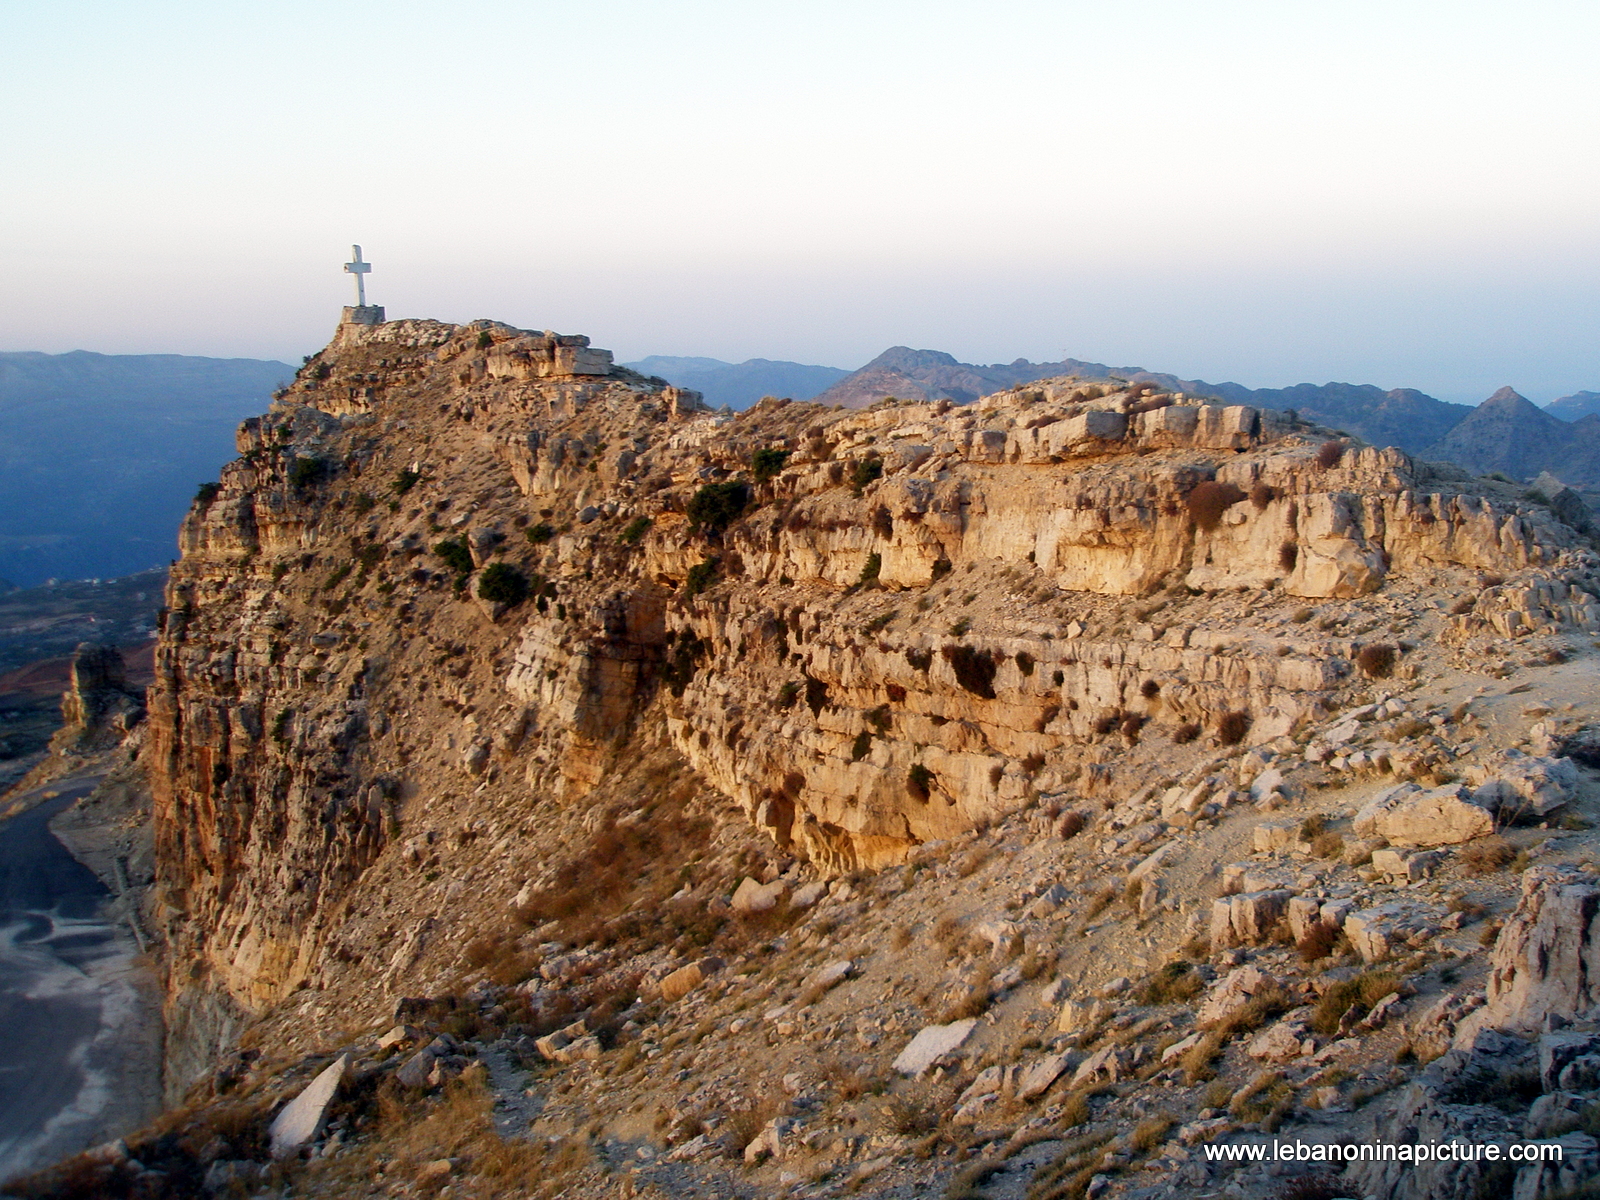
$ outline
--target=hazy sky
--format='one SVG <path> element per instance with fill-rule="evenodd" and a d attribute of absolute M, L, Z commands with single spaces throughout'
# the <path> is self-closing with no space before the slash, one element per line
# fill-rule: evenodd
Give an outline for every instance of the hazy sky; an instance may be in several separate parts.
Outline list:
<path fill-rule="evenodd" d="M 297 357 L 324 343 L 352 289 L 340 266 L 357 240 L 374 263 L 370 296 L 393 316 L 497 320 L 587 334 L 625 359 L 652 353 L 784 358 L 854 367 L 895 342 L 948 350 L 969 361 L 1079 357 L 1263 386 L 1334 379 L 1419 387 L 1443 398 L 1477 400 L 1507 382 L 1538 400 L 1599 384 L 1600 122 L 1594 73 L 1600 6 L 1589 2 L 1111 0 L 1039 2 L 585 0 L 581 3 L 0 2 L 0 348 Z"/>

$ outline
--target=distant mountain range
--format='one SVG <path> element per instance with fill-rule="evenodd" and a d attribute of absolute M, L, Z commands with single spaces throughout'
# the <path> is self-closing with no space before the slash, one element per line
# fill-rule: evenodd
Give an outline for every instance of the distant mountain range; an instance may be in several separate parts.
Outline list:
<path fill-rule="evenodd" d="M 167 563 L 176 556 L 176 531 L 199 483 L 215 479 L 220 466 L 235 456 L 233 433 L 241 419 L 264 411 L 275 388 L 293 378 L 294 367 L 277 361 L 162 355 L 114 356 L 80 351 L 58 355 L 30 352 L 0 352 L 0 576 L 26 588 L 50 578 L 118 577 Z"/>
<path fill-rule="evenodd" d="M 854 372 L 758 359 L 735 365 L 712 359 L 654 357 L 629 366 L 703 392 L 711 404 L 742 408 L 767 394 L 860 408 L 886 398 L 969 402 L 990 393 L 1044 378 L 1066 375 L 1148 382 L 1183 393 L 1284 410 L 1376 445 L 1394 445 L 1422 458 L 1452 461 L 1479 473 L 1499 472 L 1525 482 L 1544 470 L 1586 492 L 1600 492 L 1600 392 L 1581 391 L 1559 399 L 1542 409 L 1506 387 L 1478 407 L 1442 401 L 1416 390 L 1341 383 L 1258 389 L 1076 359 L 984 365 L 964 363 L 944 352 L 894 346 Z"/>
<path fill-rule="evenodd" d="M 0 579 L 28 588 L 49 579 L 113 578 L 164 564 L 174 556 L 176 529 L 199 483 L 210 480 L 234 454 L 233 431 L 241 419 L 264 412 L 274 388 L 292 378 L 295 368 L 279 361 L 161 355 L 115 356 L 79 351 L 63 355 L 0 351 Z M 1425 458 L 1450 460 L 1479 473 L 1499 472 L 1524 482 L 1544 470 L 1593 496 L 1600 491 L 1600 392 L 1580 391 L 1540 409 L 1507 387 L 1476 408 L 1437 400 L 1415 390 L 1336 383 L 1261 390 L 1073 359 L 984 365 L 963 363 L 945 352 L 893 347 L 858 370 L 764 359 L 733 363 L 711 358 L 654 356 L 625 365 L 702 393 L 711 405 L 744 409 L 766 394 L 862 408 L 888 396 L 970 402 L 983 395 L 1041 378 L 1063 375 L 1148 381 L 1171 390 L 1282 409 L 1380 445 L 1394 445 Z"/>
<path fill-rule="evenodd" d="M 735 364 L 711 358 L 695 357 L 652 356 L 645 359 L 623 365 L 648 376 L 660 377 L 677 386 L 699 391 L 709 405 L 743 410 L 768 395 L 800 400 L 811 399 L 851 372 L 844 369 L 756 358 Z"/>

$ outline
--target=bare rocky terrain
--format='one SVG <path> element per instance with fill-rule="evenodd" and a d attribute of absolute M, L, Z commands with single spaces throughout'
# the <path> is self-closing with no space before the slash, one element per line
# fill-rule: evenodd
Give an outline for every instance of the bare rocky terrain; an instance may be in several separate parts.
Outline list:
<path fill-rule="evenodd" d="M 189 514 L 168 591 L 148 709 L 77 824 L 153 828 L 153 877 L 129 898 L 164 967 L 169 1112 L 150 1128 L 6 1189 L 25 1196 L 1260 1197 L 1577 1196 L 1600 1170 L 1600 961 L 1596 961 L 1600 560 L 1587 536 L 1516 486 L 1376 449 L 1270 409 L 1200 402 L 1149 383 L 1042 379 L 981 398 L 844 409 L 771 400 L 733 417 L 622 368 L 584 340 L 497 325 L 401 321 L 342 329 L 265 416 L 244 423 L 237 459 Z M 1217 1161 L 1217 1147 L 1452 1139 L 1560 1142 L 1561 1164 Z M 60 769 L 96 739 L 58 738 Z"/>

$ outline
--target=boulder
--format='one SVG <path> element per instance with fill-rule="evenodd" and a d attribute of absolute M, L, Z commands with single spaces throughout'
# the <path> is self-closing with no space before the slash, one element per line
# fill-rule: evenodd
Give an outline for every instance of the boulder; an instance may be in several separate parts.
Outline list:
<path fill-rule="evenodd" d="M 691 963 L 677 969 L 661 979 L 659 986 L 662 999 L 669 1002 L 676 1001 L 692 991 L 705 981 L 706 975 L 699 963 Z"/>
<path fill-rule="evenodd" d="M 1460 786 L 1448 786 L 1425 791 L 1412 783 L 1403 783 L 1379 792 L 1356 815 L 1353 822 L 1354 833 L 1364 837 L 1381 837 L 1401 846 L 1426 847 L 1463 843 L 1495 832 L 1494 814 L 1473 799 L 1473 793 Z"/>
<path fill-rule="evenodd" d="M 795 890 L 789 899 L 789 906 L 795 910 L 802 910 L 812 907 L 823 899 L 827 894 L 829 884 L 825 881 L 818 880 L 803 885 Z"/>
<path fill-rule="evenodd" d="M 1541 1034 L 1538 1044 L 1539 1064 L 1541 1084 L 1546 1093 L 1558 1090 L 1573 1092 L 1594 1090 L 1600 1083 L 1600 1033 L 1562 1030 Z"/>
<path fill-rule="evenodd" d="M 847 959 L 831 962 L 823 965 L 809 975 L 802 986 L 803 992 L 824 992 L 852 976 L 856 969 L 853 961 Z"/>
<path fill-rule="evenodd" d="M 1221 1024 L 1247 1006 L 1254 997 L 1262 993 L 1279 987 L 1278 981 L 1256 967 L 1247 965 L 1233 969 L 1208 991 L 1196 1014 L 1196 1024 L 1203 1026 Z"/>
<path fill-rule="evenodd" d="M 743 1150 L 744 1161 L 748 1164 L 756 1164 L 767 1158 L 781 1159 L 794 1148 L 798 1139 L 799 1123 L 795 1118 L 779 1116 L 772 1119 Z"/>
<path fill-rule="evenodd" d="M 966 1018 L 948 1024 L 927 1026 L 920 1030 L 893 1063 L 893 1069 L 902 1075 L 915 1077 L 926 1073 L 942 1059 L 958 1050 L 970 1036 L 977 1023 L 976 1018 Z"/>
<path fill-rule="evenodd" d="M 781 879 L 764 885 L 747 876 L 739 884 L 731 899 L 731 904 L 735 912 L 745 916 L 757 914 L 773 909 L 786 892 L 786 886 Z"/>
<path fill-rule="evenodd" d="M 1510 822 L 1522 818 L 1543 818 L 1573 799 L 1578 789 L 1579 777 L 1576 765 L 1571 759 L 1530 756 L 1509 748 L 1472 773 L 1480 781 L 1472 794 L 1474 802 L 1498 812 L 1502 821 Z"/>
<path fill-rule="evenodd" d="M 435 1056 L 430 1048 L 424 1047 L 405 1061 L 395 1073 L 396 1082 L 407 1088 L 418 1089 L 427 1087 L 435 1064 Z"/>
<path fill-rule="evenodd" d="M 350 1056 L 344 1053 L 317 1075 L 309 1085 L 275 1117 L 269 1129 L 271 1153 L 274 1159 L 285 1159 L 296 1154 L 321 1133 L 328 1109 L 349 1066 Z"/>
<path fill-rule="evenodd" d="M 1430 877 L 1444 859 L 1444 853 L 1440 851 L 1409 852 L 1390 848 L 1374 851 L 1371 860 L 1372 868 L 1393 880 L 1413 882 Z"/>
<path fill-rule="evenodd" d="M 380 1049 L 386 1049 L 406 1041 L 415 1041 L 420 1037 L 420 1033 L 414 1027 L 402 1024 L 393 1027 L 377 1039 L 377 1044 Z"/>
<path fill-rule="evenodd" d="M 1069 1067 L 1069 1056 L 1065 1054 L 1055 1054 L 1038 1059 L 1021 1069 L 1014 1086 L 1014 1094 L 1018 1100 L 1027 1101 L 1044 1094 Z"/>
<path fill-rule="evenodd" d="M 1061 1007 L 1056 1024 L 1057 1031 L 1065 1033 L 1075 1033 L 1097 1024 L 1113 1015 L 1116 1011 L 1114 1007 L 1101 998 L 1085 1001 L 1068 1000 Z"/>
<path fill-rule="evenodd" d="M 1262 853 L 1271 853 L 1290 850 L 1299 840 L 1299 833 L 1302 823 L 1298 820 L 1264 821 L 1253 829 L 1253 850 Z"/>
<path fill-rule="evenodd" d="M 1401 948 L 1418 944 L 1438 931 L 1429 911 L 1410 904 L 1394 902 L 1368 909 L 1352 912 L 1344 919 L 1343 930 L 1352 946 L 1365 962 L 1372 963 L 1390 958 Z"/>
<path fill-rule="evenodd" d="M 1213 902 L 1210 936 L 1212 948 L 1216 950 L 1241 945 L 1256 945 L 1270 940 L 1277 923 L 1286 913 L 1291 894 L 1286 888 L 1221 897 Z"/>
<path fill-rule="evenodd" d="M 1075 1072 L 1072 1081 L 1073 1087 L 1096 1082 L 1119 1082 L 1127 1073 L 1131 1059 L 1127 1050 L 1113 1043 L 1102 1048 L 1083 1062 Z"/>
<path fill-rule="evenodd" d="M 1251 1057 L 1271 1062 L 1284 1062 L 1315 1051 L 1315 1043 L 1304 1021 L 1305 1014 L 1303 1010 L 1298 1013 L 1287 1016 L 1257 1035 L 1246 1047 L 1246 1053 Z"/>

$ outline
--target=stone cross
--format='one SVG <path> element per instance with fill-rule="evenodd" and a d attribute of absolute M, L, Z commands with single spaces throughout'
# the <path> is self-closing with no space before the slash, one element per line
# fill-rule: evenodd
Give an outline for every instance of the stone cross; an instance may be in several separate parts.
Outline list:
<path fill-rule="evenodd" d="M 371 264 L 363 261 L 361 247 L 355 244 L 353 248 L 353 261 L 348 263 L 344 264 L 344 270 L 355 275 L 358 292 L 358 306 L 366 307 L 364 284 L 364 275 L 372 270 Z"/>

